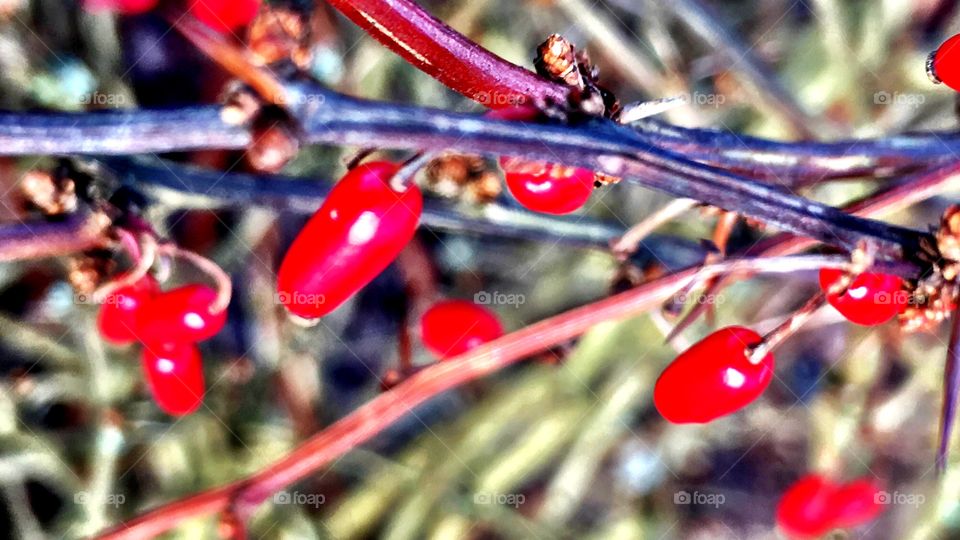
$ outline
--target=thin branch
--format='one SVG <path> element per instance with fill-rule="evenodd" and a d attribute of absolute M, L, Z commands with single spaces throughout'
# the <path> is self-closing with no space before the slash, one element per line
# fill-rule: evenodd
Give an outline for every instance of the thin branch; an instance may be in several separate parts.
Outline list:
<path fill-rule="evenodd" d="M 747 45 L 723 23 L 723 17 L 710 6 L 699 0 L 673 0 L 662 5 L 674 11 L 678 19 L 726 56 L 732 70 L 752 89 L 755 96 L 769 104 L 787 120 L 798 134 L 807 138 L 816 138 L 822 123 L 815 120 L 801 107 L 790 93 L 753 53 L 754 47 Z M 636 13 L 636 3 L 623 2 L 623 7 Z"/>
<path fill-rule="evenodd" d="M 91 113 L 0 113 L 0 155 L 10 156 L 23 155 L 102 154 L 117 155 L 164 152 L 214 148 L 245 148 L 252 139 L 247 129 L 230 125 L 221 120 L 219 107 L 199 106 L 170 110 L 119 110 Z"/>
<path fill-rule="evenodd" d="M 960 159 L 960 134 L 953 132 L 931 132 L 894 136 L 877 139 L 857 139 L 826 142 L 782 142 L 729 132 L 710 129 L 693 129 L 676 126 L 653 119 L 647 119 L 634 124 L 637 130 L 656 144 L 682 154 L 692 159 L 750 177 L 783 183 L 795 187 L 812 184 L 826 180 L 873 176 L 892 176 L 916 171 Z"/>
<path fill-rule="evenodd" d="M 490 108 L 502 108 L 531 100 L 538 105 L 566 103 L 569 88 L 546 80 L 493 54 L 454 30 L 410 0 L 330 0 L 330 4 L 379 41 L 411 64 L 452 89 Z"/>
<path fill-rule="evenodd" d="M 949 450 L 954 426 L 956 421 L 958 400 L 960 396 L 960 311 L 955 311 L 951 325 L 951 332 L 944 372 L 944 390 L 941 417 L 940 421 L 941 425 L 936 463 L 937 473 L 942 474 L 946 469 Z"/>
<path fill-rule="evenodd" d="M 846 206 L 843 211 L 866 217 L 882 216 L 900 211 L 922 201 L 940 194 L 949 189 L 951 184 L 960 183 L 960 162 L 955 162 L 928 173 L 916 175 L 904 178 L 885 189 Z M 783 256 L 798 253 L 817 245 L 815 240 L 784 233 L 761 242 L 747 251 L 743 256 Z M 667 340 L 679 334 L 707 310 L 707 306 L 703 304 L 695 306 L 677 323 Z M 719 276 L 714 283 L 702 293 L 706 295 L 716 294 L 732 280 L 732 276 Z"/>
<path fill-rule="evenodd" d="M 6 262 L 53 257 L 77 253 L 89 249 L 106 246 L 111 242 L 106 232 L 110 222 L 101 214 L 85 212 L 79 212 L 60 222 L 17 223 L 0 225 L 0 262 Z"/>
<path fill-rule="evenodd" d="M 100 538 L 114 540 L 154 537 L 176 526 L 182 521 L 231 509 L 241 515 L 249 516 L 255 508 L 280 489 L 303 478 L 367 441 L 417 406 L 440 393 L 502 369 L 535 353 L 577 337 L 598 323 L 626 318 L 649 310 L 693 281 L 734 270 L 786 273 L 826 266 L 842 267 L 848 263 L 843 257 L 812 256 L 729 261 L 700 268 L 692 268 L 663 277 L 625 292 L 561 314 L 523 328 L 454 358 L 425 368 L 312 437 L 285 457 L 250 477 L 167 504 L 105 532 Z"/>
<path fill-rule="evenodd" d="M 332 184 L 319 180 L 267 175 L 224 173 L 155 159 L 103 157 L 97 160 L 121 182 L 131 186 L 165 205 L 176 208 L 214 208 L 259 206 L 286 213 L 311 214 L 321 205 Z M 608 251 L 610 242 L 624 234 L 623 226 L 583 216 L 552 216 L 494 203 L 485 205 L 472 212 L 429 196 L 424 201 L 421 225 L 434 230 L 488 237 L 525 240 L 573 247 Z M 631 258 L 639 265 L 649 261 L 662 261 L 671 269 L 683 268 L 703 261 L 705 250 L 697 243 L 676 237 L 651 235 Z"/>

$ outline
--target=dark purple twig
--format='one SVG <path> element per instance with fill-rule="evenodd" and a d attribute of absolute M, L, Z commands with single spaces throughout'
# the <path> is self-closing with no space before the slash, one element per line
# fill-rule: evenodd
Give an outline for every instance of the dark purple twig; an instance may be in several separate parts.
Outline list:
<path fill-rule="evenodd" d="M 952 432 L 956 420 L 958 400 L 960 396 L 960 308 L 953 313 L 951 324 L 951 332 L 944 372 L 944 390 L 941 417 L 941 429 L 936 464 L 938 473 L 942 474 L 946 468 Z"/>
<path fill-rule="evenodd" d="M 98 160 L 122 182 L 169 206 L 179 208 L 222 208 L 255 205 L 283 212 L 311 214 L 321 205 L 331 186 L 330 182 L 270 175 L 223 173 L 154 159 L 105 157 Z M 424 202 L 422 225 L 433 230 L 483 236 L 544 242 L 578 248 L 608 250 L 610 243 L 624 233 L 623 227 L 583 216 L 550 216 L 494 203 L 471 215 L 444 201 L 428 197 Z M 688 267 L 703 261 L 706 252 L 699 244 L 677 237 L 654 235 L 645 239 L 632 261 L 640 265 L 649 261 L 658 261 L 670 270 Z"/>

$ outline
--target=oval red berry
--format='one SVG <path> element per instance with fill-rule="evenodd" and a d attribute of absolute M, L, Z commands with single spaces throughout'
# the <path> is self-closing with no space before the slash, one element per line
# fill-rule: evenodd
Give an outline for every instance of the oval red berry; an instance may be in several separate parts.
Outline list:
<path fill-rule="evenodd" d="M 445 300 L 433 304 L 421 317 L 421 335 L 424 346 L 439 359 L 446 359 L 459 355 L 503 335 L 503 328 L 497 316 L 489 310 L 472 302 L 461 300 Z"/>
<path fill-rule="evenodd" d="M 557 215 L 571 213 L 582 207 L 588 200 L 593 191 L 594 177 L 593 172 L 585 169 L 510 157 L 502 157 L 499 162 L 504 171 L 507 188 L 516 200 L 524 207 L 534 211 Z"/>
<path fill-rule="evenodd" d="M 941 45 L 935 52 L 933 56 L 932 69 L 933 73 L 942 83 L 955 90 L 960 91 L 960 33 L 950 38 Z"/>
<path fill-rule="evenodd" d="M 117 290 L 104 299 L 99 311 L 97 321 L 99 333 L 106 341 L 116 344 L 126 344 L 138 340 L 138 316 L 144 306 L 150 302 L 159 291 L 159 287 L 155 279 L 150 276 L 145 276 L 134 284 Z"/>
<path fill-rule="evenodd" d="M 664 418 L 673 423 L 705 423 L 737 411 L 754 401 L 768 387 L 773 375 L 774 359 L 772 354 L 767 354 L 757 365 L 749 362 L 747 348 L 762 341 L 761 336 L 747 328 L 734 326 L 721 329 L 711 334 L 682 353 L 665 369 L 656 382 L 654 392 L 654 404 Z"/>
<path fill-rule="evenodd" d="M 836 528 L 856 527 L 871 521 L 881 513 L 883 508 L 883 494 L 875 482 L 867 479 L 860 479 L 845 484 L 837 483 L 822 475 L 811 474 L 803 477 L 789 487 L 778 503 L 776 514 L 776 521 L 779 527 L 792 538 L 801 539 L 819 537 Z"/>
<path fill-rule="evenodd" d="M 194 343 L 211 338 L 222 329 L 226 321 L 226 309 L 211 313 L 211 307 L 217 299 L 218 295 L 217 291 L 204 285 L 191 284 L 157 294 L 141 313 L 138 322 L 139 339 L 144 342 L 161 342 L 174 341 L 186 343 Z"/>
<path fill-rule="evenodd" d="M 881 324 L 888 321 L 903 311 L 909 303 L 908 294 L 903 289 L 904 281 L 896 276 L 877 273 L 864 273 L 856 276 L 843 294 L 829 294 L 830 288 L 845 275 L 842 270 L 825 268 L 820 271 L 819 279 L 822 290 L 827 294 L 827 301 L 848 320 L 858 325 L 871 326 Z"/>
<path fill-rule="evenodd" d="M 205 391 L 201 357 L 195 345 L 187 343 L 163 343 L 159 344 L 145 344 L 142 353 L 143 368 L 150 391 L 159 408 L 170 415 L 181 416 L 193 412 L 201 405 Z"/>
<path fill-rule="evenodd" d="M 326 200 L 297 236 L 285 256 L 278 271 L 278 299 L 293 314 L 306 319 L 319 318 L 334 310 L 383 271 L 397 256 L 414 235 L 422 212 L 422 197 L 418 188 L 412 184 L 402 193 L 390 188 L 389 181 L 399 168 L 396 164 L 385 162 L 371 162 L 362 164 L 348 172 L 333 189 Z"/>

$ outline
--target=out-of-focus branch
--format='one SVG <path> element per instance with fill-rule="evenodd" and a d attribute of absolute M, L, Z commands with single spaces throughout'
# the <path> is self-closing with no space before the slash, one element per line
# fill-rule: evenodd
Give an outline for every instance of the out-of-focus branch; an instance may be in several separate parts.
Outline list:
<path fill-rule="evenodd" d="M 108 245 L 110 241 L 107 232 L 110 222 L 103 214 L 80 212 L 61 222 L 49 222 L 29 223 L 23 222 L 0 225 L 0 262 L 4 262 L 60 256 L 77 253 L 85 250 Z"/>

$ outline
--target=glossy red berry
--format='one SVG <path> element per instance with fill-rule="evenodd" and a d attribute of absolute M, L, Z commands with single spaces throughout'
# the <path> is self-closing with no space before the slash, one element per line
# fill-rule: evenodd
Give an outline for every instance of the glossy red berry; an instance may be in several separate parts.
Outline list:
<path fill-rule="evenodd" d="M 735 412 L 755 400 L 768 386 L 772 378 L 774 367 L 774 357 L 770 353 L 755 365 L 748 360 L 748 347 L 762 341 L 761 336 L 747 328 L 734 326 L 721 329 L 711 334 L 682 353 L 665 369 L 656 382 L 654 392 L 654 404 L 663 417 L 672 423 L 704 423 Z"/>
<path fill-rule="evenodd" d="M 435 303 L 421 317 L 421 335 L 424 346 L 438 358 L 443 359 L 454 357 L 503 335 L 503 328 L 497 316 L 489 310 L 472 302 L 461 300 L 446 300 Z"/>
<path fill-rule="evenodd" d="M 551 214 L 566 214 L 581 208 L 588 200 L 593 190 L 595 176 L 593 172 L 585 169 L 543 162 L 533 161 L 510 157 L 500 157 L 500 164 L 504 171 L 507 188 L 520 204 L 533 211 Z"/>
<path fill-rule="evenodd" d="M 141 313 L 138 319 L 138 338 L 145 343 L 168 342 L 173 340 L 184 343 L 193 343 L 205 340 L 217 334 L 226 323 L 226 310 L 221 310 L 215 313 L 211 313 L 211 306 L 216 301 L 218 294 L 216 290 L 203 285 L 191 284 L 157 294 Z"/>
<path fill-rule="evenodd" d="M 870 326 L 884 323 L 903 311 L 908 306 L 909 296 L 903 289 L 903 280 L 896 276 L 877 273 L 864 273 L 855 277 L 845 292 L 841 294 L 827 294 L 827 301 L 848 320 L 859 325 Z M 824 268 L 820 272 L 820 284 L 823 291 L 828 292 L 834 283 L 845 274 L 840 270 Z"/>
<path fill-rule="evenodd" d="M 585 169 L 512 157 L 501 157 L 499 162 L 505 174 L 505 179 L 508 190 L 521 205 L 533 211 L 552 214 L 566 214 L 581 208 L 587 201 L 593 191 L 595 176 L 593 172 Z M 489 111 L 486 116 L 502 120 L 521 121 L 537 121 L 542 114 L 536 107 L 521 105 Z"/>
<path fill-rule="evenodd" d="M 154 9 L 160 0 L 84 0 L 83 7 L 89 11 L 112 11 L 124 14 L 131 15 L 141 14 Z"/>
<path fill-rule="evenodd" d="M 200 21 L 213 30 L 223 33 L 233 32 L 249 24 L 256 16 L 260 8 L 261 0 L 186 0 L 189 12 Z"/>
<path fill-rule="evenodd" d="M 126 344 L 138 340 L 138 330 L 137 326 L 138 316 L 144 306 L 148 304 L 159 292 L 159 287 L 155 279 L 150 276 L 145 276 L 134 284 L 117 290 L 112 293 L 105 299 L 99 310 L 97 322 L 100 334 L 106 341 L 116 344 Z"/>
<path fill-rule="evenodd" d="M 319 318 L 334 310 L 383 271 L 397 256 L 414 235 L 422 212 L 422 197 L 418 188 L 412 185 L 402 192 L 396 192 L 388 183 L 398 169 L 398 165 L 386 162 L 368 162 L 351 169 L 333 189 L 326 200 L 297 236 L 284 258 L 278 272 L 278 299 L 291 313 L 305 319 Z"/>
<path fill-rule="evenodd" d="M 836 490 L 835 485 L 823 476 L 814 474 L 805 476 L 796 482 L 784 493 L 778 504 L 776 514 L 776 522 L 785 532 L 794 537 L 815 537 L 823 535 L 833 529 L 833 496 Z"/>
<path fill-rule="evenodd" d="M 932 75 L 949 87 L 960 92 L 960 33 L 950 38 L 942 44 L 932 55 L 932 61 L 929 66 Z"/>
<path fill-rule="evenodd" d="M 834 497 L 836 507 L 835 526 L 844 528 L 855 527 L 871 521 L 882 513 L 885 495 L 876 482 L 868 479 L 860 479 L 845 484 L 839 487 Z"/>
<path fill-rule="evenodd" d="M 205 389 L 200 353 L 194 344 L 184 343 L 164 343 L 160 344 L 145 344 L 142 353 L 143 367 L 151 393 L 159 408 L 171 415 L 180 416 L 193 412 L 201 405 Z"/>
<path fill-rule="evenodd" d="M 776 518 L 777 525 L 792 538 L 812 538 L 819 537 L 836 528 L 854 527 L 870 522 L 882 512 L 883 494 L 874 482 L 864 479 L 856 480 L 846 484 L 837 483 L 821 475 L 813 474 L 803 477 L 792 485 L 784 494 L 778 504 Z"/>

